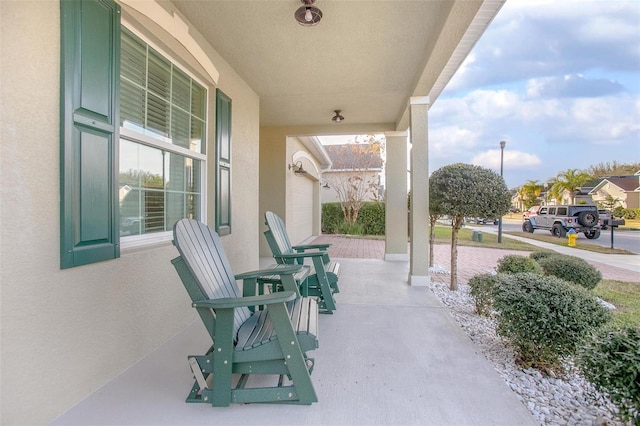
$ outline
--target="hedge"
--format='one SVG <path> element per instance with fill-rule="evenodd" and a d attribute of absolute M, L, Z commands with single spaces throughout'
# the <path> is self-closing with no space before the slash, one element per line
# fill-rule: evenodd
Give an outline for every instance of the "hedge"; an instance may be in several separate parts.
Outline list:
<path fill-rule="evenodd" d="M 344 233 L 343 231 L 347 229 L 353 232 L 358 232 L 367 235 L 385 235 L 385 204 L 382 202 L 364 202 L 359 212 L 355 227 L 344 224 L 343 214 L 339 202 L 322 203 L 322 232 L 327 234 Z"/>

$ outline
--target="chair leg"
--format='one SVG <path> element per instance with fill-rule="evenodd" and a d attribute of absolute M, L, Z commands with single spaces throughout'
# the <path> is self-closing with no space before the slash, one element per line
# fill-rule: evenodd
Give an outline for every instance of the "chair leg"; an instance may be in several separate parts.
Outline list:
<path fill-rule="evenodd" d="M 336 307 L 326 271 L 324 269 L 324 265 L 321 257 L 314 257 L 313 262 L 316 274 L 319 289 L 320 289 L 322 298 L 325 304 L 326 310 L 330 313 L 336 309 Z"/>
<path fill-rule="evenodd" d="M 227 309 L 218 309 L 216 312 L 216 324 L 215 322 L 216 337 L 213 348 L 214 349 L 213 364 L 213 373 L 212 406 L 229 406 L 231 402 L 232 388 L 233 343 L 233 339 L 229 330 L 233 330 L 234 318 L 234 308 Z"/>
<path fill-rule="evenodd" d="M 285 304 L 269 305 L 269 313 L 278 337 L 278 341 L 285 359 L 290 378 L 296 391 L 298 401 L 302 404 L 310 404 L 318 401 L 311 379 L 309 369 L 304 355 L 301 349 L 296 335 L 292 327 Z"/>
<path fill-rule="evenodd" d="M 338 278 L 336 274 L 332 273 L 327 273 L 328 281 L 329 279 L 330 286 L 334 294 L 340 292 L 338 285 Z"/>

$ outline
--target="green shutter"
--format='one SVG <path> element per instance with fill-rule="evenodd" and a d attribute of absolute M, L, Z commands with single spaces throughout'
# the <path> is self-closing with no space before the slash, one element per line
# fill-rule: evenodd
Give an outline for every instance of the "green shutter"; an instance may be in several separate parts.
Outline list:
<path fill-rule="evenodd" d="M 217 88 L 216 93 L 216 139 L 215 143 L 216 149 L 216 230 L 220 235 L 226 235 L 231 233 L 231 99 Z"/>
<path fill-rule="evenodd" d="M 119 242 L 117 208 L 117 188 L 118 96 L 120 36 L 120 8 L 113 0 L 83 0 L 79 1 L 61 1 L 61 184 L 61 268 L 67 268 L 119 257 Z"/>

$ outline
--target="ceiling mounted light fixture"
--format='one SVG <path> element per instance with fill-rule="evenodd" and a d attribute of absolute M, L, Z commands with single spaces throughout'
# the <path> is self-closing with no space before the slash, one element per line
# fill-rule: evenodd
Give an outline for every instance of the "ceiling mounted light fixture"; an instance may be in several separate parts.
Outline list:
<path fill-rule="evenodd" d="M 319 23 L 323 15 L 320 9 L 314 6 L 315 0 L 300 0 L 304 5 L 299 8 L 295 11 L 294 16 L 296 20 L 300 25 L 305 26 L 313 26 Z"/>
<path fill-rule="evenodd" d="M 334 110 L 335 114 L 332 118 L 332 121 L 338 123 L 342 122 L 344 119 L 344 117 L 340 114 L 341 112 L 341 110 Z"/>

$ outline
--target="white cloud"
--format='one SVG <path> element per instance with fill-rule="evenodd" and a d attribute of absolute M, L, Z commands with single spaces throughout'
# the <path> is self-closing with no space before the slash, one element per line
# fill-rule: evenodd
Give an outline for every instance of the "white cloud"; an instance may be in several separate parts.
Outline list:
<path fill-rule="evenodd" d="M 507 141 L 505 152 L 505 178 L 512 187 L 532 179 L 543 181 L 569 168 L 583 169 L 601 162 L 617 161 L 622 163 L 640 161 L 640 25 L 640 10 L 638 0 L 547 0 L 509 0 L 504 6 L 429 112 L 430 166 L 432 170 L 455 162 L 476 163 L 499 170 L 499 140 Z"/>
<path fill-rule="evenodd" d="M 505 170 L 514 169 L 530 169 L 538 167 L 542 162 L 540 158 L 536 155 L 520 151 L 508 150 L 505 148 L 504 154 L 503 167 Z M 471 164 L 479 165 L 481 166 L 499 171 L 500 167 L 500 149 L 492 149 L 475 155 L 471 160 Z"/>

